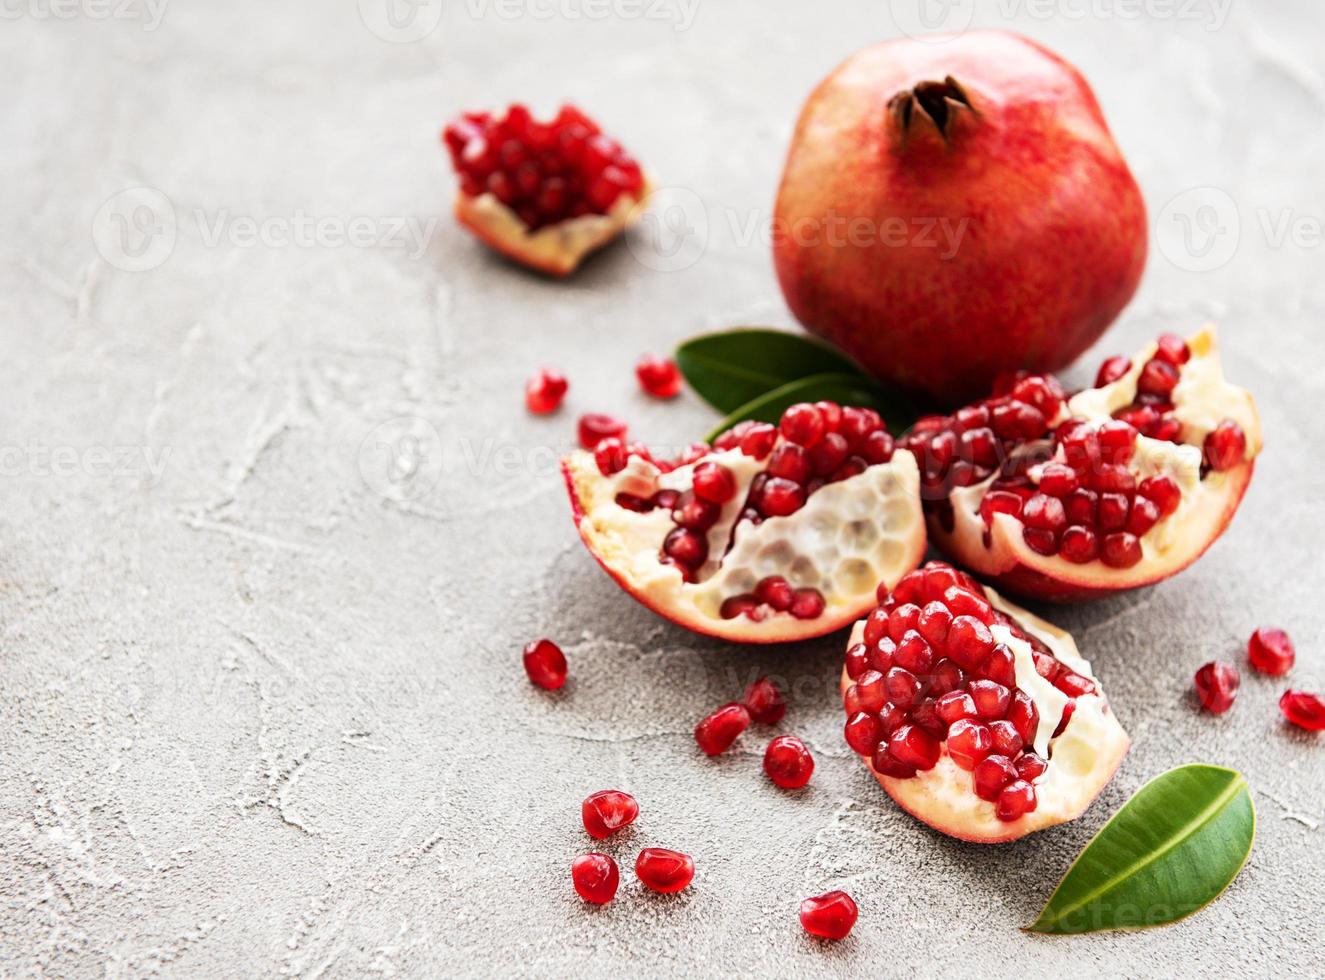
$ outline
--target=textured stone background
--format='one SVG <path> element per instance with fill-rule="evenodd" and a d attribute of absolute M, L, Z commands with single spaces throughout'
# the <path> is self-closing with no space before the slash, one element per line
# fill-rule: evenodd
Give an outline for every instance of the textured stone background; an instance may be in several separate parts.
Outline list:
<path fill-rule="evenodd" d="M 23 0 L 0 23 L 4 261 L 0 268 L 3 503 L 0 532 L 0 973 L 11 976 L 556 974 L 1025 975 L 1325 974 L 1325 743 L 1279 723 L 1276 682 L 1249 676 L 1235 710 L 1219 720 L 1193 711 L 1188 679 L 1207 658 L 1236 657 L 1254 625 L 1280 623 L 1298 640 L 1297 684 L 1325 688 L 1319 607 L 1321 339 L 1325 17 L 1319 4 L 981 4 L 973 23 L 1019 28 L 1058 49 L 1086 71 L 1147 194 L 1157 235 L 1142 291 L 1095 354 L 1128 350 L 1161 330 L 1220 321 L 1231 375 L 1259 395 L 1269 445 L 1236 524 L 1194 569 L 1153 589 L 1055 614 L 1095 662 L 1136 745 L 1116 780 L 1081 821 L 998 849 L 963 845 L 934 834 L 893 807 L 842 745 L 832 686 L 842 638 L 760 653 L 695 640 L 624 598 L 578 546 L 553 464 L 581 410 L 622 412 L 644 438 L 674 444 L 704 432 L 712 416 L 690 396 L 663 406 L 636 393 L 631 363 L 696 331 L 742 323 L 790 324 L 760 238 L 793 119 L 808 88 L 855 46 L 919 24 L 912 4 L 661 1 L 596 18 L 595 0 L 447 0 L 438 26 L 412 43 L 391 32 L 376 2 L 185 2 L 102 21 L 94 0 L 58 20 L 45 0 Z M 633 235 L 564 284 L 532 277 L 486 254 L 445 217 L 452 187 L 435 134 L 454 111 L 521 98 L 547 109 L 563 97 L 582 103 L 650 164 L 689 223 L 686 239 Z M 1188 760 L 1229 764 L 1249 775 L 1261 821 L 1252 860 L 1223 899 L 1185 924 L 1145 933 L 1050 940 L 1020 934 L 1079 848 L 1141 782 Z M 608 847 L 627 864 L 645 843 L 686 848 L 701 868 L 694 888 L 676 899 L 643 894 L 631 875 L 613 906 L 589 911 L 571 893 L 567 863 L 589 844 L 578 824 L 578 800 L 605 785 L 634 790 L 644 809 L 636 831 Z M 761 671 L 783 675 L 796 690 L 785 728 L 807 737 L 819 762 L 812 788 L 794 797 L 773 790 L 759 771 L 762 731 L 716 762 L 697 757 L 691 724 Z M 808 942 L 794 919 L 798 898 L 832 887 L 850 888 L 863 909 L 855 934 L 834 948 Z M 518 648 L 543 633 L 565 645 L 575 679 L 551 698 L 524 682 Z M 538 363 L 560 364 L 574 381 L 565 411 L 546 421 L 523 413 L 519 386 Z M 280 238 L 299 215 L 324 221 L 316 242 Z M 961 2 L 946 11 L 954 27 L 973 13 Z"/>

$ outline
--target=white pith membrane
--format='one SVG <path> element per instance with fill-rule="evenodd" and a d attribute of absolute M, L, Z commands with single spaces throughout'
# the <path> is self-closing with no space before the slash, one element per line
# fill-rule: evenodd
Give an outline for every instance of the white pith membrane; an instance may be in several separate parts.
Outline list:
<path fill-rule="evenodd" d="M 605 245 L 641 218 L 645 210 L 644 205 L 652 189 L 646 176 L 643 194 L 636 196 L 623 191 L 606 214 L 588 214 L 563 220 L 531 231 L 514 211 L 489 191 L 474 197 L 457 191 L 454 208 L 457 218 L 489 244 L 511 257 L 550 274 L 563 276 L 573 272 L 587 255 Z"/>
<path fill-rule="evenodd" d="M 954 527 L 948 532 L 932 517 L 928 526 L 935 545 L 976 574 L 998 580 L 1021 591 L 1055 598 L 1054 589 L 1042 590 L 1023 576 L 1029 571 L 1062 586 L 1061 597 L 1130 588 L 1147 584 L 1176 573 L 1196 559 L 1224 528 L 1241 500 L 1262 442 L 1258 416 L 1251 393 L 1224 380 L 1214 329 L 1207 326 L 1187 340 L 1191 357 L 1182 367 L 1172 396 L 1173 414 L 1182 425 L 1181 444 L 1138 435 L 1135 452 L 1127 466 L 1139 482 L 1148 476 L 1167 475 L 1183 490 L 1178 509 L 1138 537 L 1143 558 L 1130 568 L 1109 567 L 1098 559 L 1080 565 L 1055 554 L 1046 557 L 1025 543 L 1022 520 L 1009 514 L 995 513 L 987 539 L 979 505 L 997 476 L 950 492 Z M 1104 387 L 1086 389 L 1070 398 L 1054 425 L 1075 417 L 1098 425 L 1136 398 L 1138 377 L 1159 346 L 1153 343 L 1139 351 L 1125 375 Z M 1202 469 L 1202 446 L 1207 435 L 1225 419 L 1238 423 L 1247 439 L 1243 463 L 1227 470 Z M 1038 467 L 1027 474 L 1038 483 Z M 1061 448 L 1054 459 L 1063 460 Z"/>
<path fill-rule="evenodd" d="M 1095 692 L 1072 697 L 1056 688 L 1035 670 L 1031 644 L 1017 637 L 1006 625 L 996 623 L 989 628 L 996 642 L 1008 646 L 1014 653 L 1016 688 L 1028 694 L 1038 710 L 1038 723 L 1031 747 L 1049 765 L 1032 783 L 1038 801 L 1035 809 L 1010 822 L 997 817 L 995 803 L 981 799 L 973 790 L 975 772 L 962 769 L 951 757 L 945 740 L 936 766 L 903 779 L 877 773 L 868 757 L 862 758 L 877 780 L 904 810 L 937 830 L 970 842 L 991 843 L 1009 841 L 1080 816 L 1113 776 L 1130 746 L 1130 740 L 1110 708 L 1099 682 L 1069 634 L 1012 603 L 985 586 L 983 592 L 992 606 L 1016 622 L 1023 632 L 1038 638 L 1059 662 L 1094 683 Z M 1069 701 L 1075 701 L 1075 708 L 1061 734 L 1052 736 Z M 865 620 L 854 625 L 847 648 L 864 641 Z M 840 687 L 844 694 L 853 683 L 844 668 Z"/>
<path fill-rule="evenodd" d="M 925 550 L 924 518 L 920 507 L 918 470 L 913 455 L 898 449 L 888 462 L 871 465 L 858 475 L 822 486 L 808 496 L 802 508 L 785 517 L 768 517 L 758 524 L 738 520 L 755 476 L 769 463 L 734 450 L 713 451 L 693 463 L 665 472 L 639 456 L 631 456 L 625 470 L 604 477 L 590 452 L 577 449 L 563 463 L 580 533 L 588 549 L 625 590 L 660 614 L 695 631 L 739 642 L 781 642 L 819 636 L 845 625 L 875 604 L 875 588 L 883 581 L 890 586 L 918 564 Z M 658 560 L 663 539 L 675 526 L 666 507 L 639 514 L 615 502 L 620 492 L 648 498 L 660 490 L 689 490 L 696 465 L 717 462 L 732 472 L 738 489 L 707 533 L 709 556 L 693 582 L 687 583 L 679 570 Z M 816 588 L 826 601 L 823 613 L 814 619 L 799 619 L 763 605 L 758 620 L 743 615 L 724 620 L 719 611 L 725 599 L 751 592 L 760 579 L 782 575 L 794 589 Z"/>

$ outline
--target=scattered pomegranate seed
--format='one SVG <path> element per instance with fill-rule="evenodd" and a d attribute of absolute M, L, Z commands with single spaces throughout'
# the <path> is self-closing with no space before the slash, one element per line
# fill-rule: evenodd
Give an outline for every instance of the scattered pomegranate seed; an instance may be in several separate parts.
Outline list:
<path fill-rule="evenodd" d="M 525 389 L 525 397 L 527 410 L 535 414 L 548 414 L 554 412 L 560 405 L 568 389 L 568 382 L 562 374 L 550 368 L 543 368 L 527 381 Z"/>
<path fill-rule="evenodd" d="M 1037 802 L 1035 790 L 1030 783 L 1018 778 L 1002 789 L 996 802 L 996 814 L 999 819 L 1005 821 L 1012 821 L 1035 809 Z"/>
<path fill-rule="evenodd" d="M 548 639 L 539 639 L 528 644 L 523 650 L 523 664 L 530 681 L 537 686 L 549 690 L 561 689 L 567 678 L 568 668 L 566 659 L 560 648 Z"/>
<path fill-rule="evenodd" d="M 636 860 L 635 871 L 638 878 L 645 886 L 656 892 L 667 894 L 679 892 L 686 888 L 693 880 L 695 869 L 693 859 L 686 854 L 673 850 L 655 847 L 642 849 Z"/>
<path fill-rule="evenodd" d="M 625 441 L 627 427 L 625 423 L 609 415 L 594 413 L 582 415 L 578 422 L 578 436 L 580 444 L 586 449 L 593 450 L 603 439 L 614 438 Z"/>
<path fill-rule="evenodd" d="M 645 355 L 638 362 L 635 369 L 637 378 L 644 391 L 654 397 L 662 399 L 671 399 L 679 393 L 681 385 L 681 375 L 677 366 L 672 360 L 652 355 Z"/>
<path fill-rule="evenodd" d="M 1281 713 L 1293 724 L 1310 731 L 1325 731 L 1325 701 L 1318 695 L 1302 691 L 1287 690 L 1282 696 L 1279 703 Z"/>
<path fill-rule="evenodd" d="M 1246 437 L 1240 426 L 1235 422 L 1226 419 L 1207 435 L 1203 445 L 1203 453 L 1205 461 L 1213 470 L 1222 471 L 1230 469 L 1242 462 L 1246 451 Z"/>
<path fill-rule="evenodd" d="M 592 794 L 582 802 L 582 818 L 586 831 L 596 839 L 603 839 L 635 821 L 639 813 L 639 806 L 634 797 L 627 793 L 617 790 L 602 790 Z"/>
<path fill-rule="evenodd" d="M 811 935 L 830 940 L 841 940 L 849 934 L 858 917 L 858 907 L 852 898 L 844 891 L 836 890 L 817 896 L 804 899 L 800 904 L 799 917 L 804 930 Z"/>
<path fill-rule="evenodd" d="M 775 738 L 767 746 L 764 758 L 764 769 L 771 780 L 780 787 L 787 789 L 794 789 L 802 787 L 808 783 L 814 768 L 814 761 L 808 749 L 800 739 L 794 736 L 783 735 Z"/>
<path fill-rule="evenodd" d="M 727 750 L 741 733 L 748 727 L 750 720 L 749 712 L 744 705 L 733 702 L 719 708 L 699 722 L 694 731 L 696 741 L 701 749 L 706 755 L 715 756 Z"/>
<path fill-rule="evenodd" d="M 749 685 L 745 690 L 744 703 L 752 720 L 761 724 L 770 725 L 775 724 L 784 717 L 787 705 L 782 692 L 776 683 L 767 677 L 761 677 Z"/>
<path fill-rule="evenodd" d="M 572 863 L 572 879 L 575 890 L 583 900 L 595 904 L 606 904 L 614 898 L 619 884 L 619 870 L 614 860 L 610 856 L 600 853 L 592 852 L 576 857 Z"/>
<path fill-rule="evenodd" d="M 1121 355 L 1116 355 L 1105 360 L 1098 371 L 1094 387 L 1102 387 L 1116 381 L 1130 371 L 1132 365 L 1130 359 Z"/>
<path fill-rule="evenodd" d="M 696 497 L 719 505 L 728 502 L 735 496 L 737 488 L 735 478 L 730 470 L 726 467 L 714 462 L 698 463 L 693 472 L 693 492 Z"/>
<path fill-rule="evenodd" d="M 1234 666 L 1220 662 L 1210 662 L 1199 668 L 1194 678 L 1197 695 L 1203 707 L 1213 713 L 1224 713 L 1231 707 L 1236 697 L 1240 683 L 1240 676 Z"/>
<path fill-rule="evenodd" d="M 629 454 L 624 443 L 618 438 L 610 437 L 600 440 L 593 451 L 595 462 L 601 474 L 605 476 L 611 476 L 626 468 L 629 460 Z"/>
<path fill-rule="evenodd" d="M 1285 631 L 1275 628 L 1262 627 L 1257 629 L 1250 638 L 1248 645 L 1249 660 L 1253 668 L 1262 673 L 1274 676 L 1282 676 L 1291 669 L 1295 661 L 1295 650 L 1291 639 Z"/>

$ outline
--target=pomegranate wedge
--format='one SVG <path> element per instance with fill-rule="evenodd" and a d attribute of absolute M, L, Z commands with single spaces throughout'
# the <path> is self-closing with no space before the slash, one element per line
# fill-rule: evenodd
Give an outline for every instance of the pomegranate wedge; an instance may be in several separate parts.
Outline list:
<path fill-rule="evenodd" d="M 536 121 L 525 107 L 516 103 L 501 116 L 483 112 L 463 114 L 446 126 L 441 134 L 461 183 L 455 201 L 456 218 L 490 247 L 523 264 L 555 276 L 569 275 L 589 253 L 607 244 L 642 214 L 639 206 L 649 194 L 648 182 L 638 162 L 577 108 L 567 105 L 549 122 Z"/>
<path fill-rule="evenodd" d="M 575 522 L 589 551 L 627 592 L 662 616 L 697 632 L 743 643 L 783 642 L 819 636 L 849 624 L 872 606 L 877 583 L 893 583 L 919 563 L 926 545 L 915 461 L 909 452 L 897 451 L 877 412 L 822 402 L 789 407 L 778 426 L 742 422 L 710 446 L 699 444 L 677 461 L 654 460 L 645 448 L 611 439 L 599 443 L 593 453 L 578 450 L 562 461 Z"/>
<path fill-rule="evenodd" d="M 1231 520 L 1248 485 L 1261 444 L 1259 420 L 1251 394 L 1224 381 L 1214 332 L 1206 328 L 1187 340 L 1168 334 L 1132 358 L 1110 358 L 1100 370 L 1100 385 L 1065 399 L 1053 378 L 1033 376 L 1016 379 L 994 397 L 945 417 L 924 419 L 900 442 L 921 460 L 922 486 L 933 544 L 963 566 L 1017 594 L 1056 601 L 1089 598 L 1153 583 L 1183 570 L 1212 544 Z"/>
<path fill-rule="evenodd" d="M 851 631 L 842 683 L 848 745 L 863 757 L 885 790 L 902 808 L 939 831 L 971 842 L 1004 842 L 1080 816 L 1112 777 L 1130 744 L 1089 667 L 1068 634 L 1012 604 L 949 565 L 933 562 L 905 576 L 891 593 L 881 588 L 881 603 Z"/>

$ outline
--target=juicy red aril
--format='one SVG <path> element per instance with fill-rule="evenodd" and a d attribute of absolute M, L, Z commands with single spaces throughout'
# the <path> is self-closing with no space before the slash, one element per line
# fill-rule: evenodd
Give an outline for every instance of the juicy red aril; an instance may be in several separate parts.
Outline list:
<path fill-rule="evenodd" d="M 705 538 L 694 531 L 681 527 L 675 527 L 664 539 L 663 550 L 664 554 L 693 569 L 703 564 L 707 558 L 708 546 Z"/>
<path fill-rule="evenodd" d="M 779 428 L 784 438 L 791 442 L 807 448 L 811 447 L 821 439 L 827 429 L 823 414 L 815 405 L 807 403 L 798 403 L 787 408 L 781 418 Z"/>
<path fill-rule="evenodd" d="M 580 417 L 577 428 L 579 443 L 586 449 L 593 450 L 603 439 L 614 438 L 624 441 L 627 433 L 627 424 L 607 414 L 589 413 Z"/>
<path fill-rule="evenodd" d="M 1158 339 L 1155 357 L 1179 367 L 1190 359 L 1190 350 L 1184 339 L 1177 335 L 1171 333 L 1162 335 Z"/>
<path fill-rule="evenodd" d="M 1042 468 L 1039 486 L 1040 492 L 1051 498 L 1065 498 L 1079 487 L 1079 479 L 1075 471 L 1069 466 L 1059 463 L 1049 463 Z M 1032 502 L 1038 498 L 1032 497 Z"/>
<path fill-rule="evenodd" d="M 619 870 L 614 860 L 607 855 L 594 852 L 578 856 L 572 862 L 572 881 L 576 892 L 583 900 L 595 904 L 606 904 L 614 898 L 619 884 Z"/>
<path fill-rule="evenodd" d="M 1140 543 L 1135 535 L 1125 532 L 1106 535 L 1100 543 L 1100 559 L 1108 566 L 1118 568 L 1132 567 L 1141 561 L 1143 554 Z"/>
<path fill-rule="evenodd" d="M 1281 697 L 1279 703 L 1280 709 L 1285 718 L 1295 725 L 1310 731 L 1325 731 L 1325 701 L 1318 695 L 1302 691 L 1288 690 Z"/>
<path fill-rule="evenodd" d="M 667 894 L 679 892 L 687 887 L 693 879 L 695 871 L 693 859 L 684 853 L 664 848 L 644 848 L 638 855 L 635 866 L 635 871 L 638 878 L 645 886 L 656 892 Z"/>
<path fill-rule="evenodd" d="M 855 680 L 864 673 L 869 663 L 869 649 L 864 643 L 858 643 L 853 645 L 848 649 L 846 657 L 846 670 L 851 680 Z"/>
<path fill-rule="evenodd" d="M 1158 359 L 1152 359 L 1144 365 L 1137 381 L 1137 393 L 1163 396 L 1167 397 L 1176 385 L 1179 378 L 1179 370 L 1168 362 Z"/>
<path fill-rule="evenodd" d="M 1028 499 L 1023 507 L 1021 519 L 1027 527 L 1054 532 L 1060 531 L 1066 525 L 1066 516 L 1062 501 L 1041 492 Z"/>
<path fill-rule="evenodd" d="M 823 596 L 818 590 L 811 588 L 796 589 L 790 611 L 795 618 L 806 620 L 816 618 L 821 615 L 826 607 L 826 602 Z"/>
<path fill-rule="evenodd" d="M 1083 526 L 1073 525 L 1065 530 L 1059 542 L 1059 554 L 1065 559 L 1074 563 L 1083 564 L 1093 561 L 1098 557 L 1099 549 L 1098 541 L 1093 531 Z"/>
<path fill-rule="evenodd" d="M 764 769 L 771 780 L 780 787 L 790 789 L 803 787 L 810 779 L 814 766 L 813 758 L 804 744 L 800 739 L 789 735 L 784 735 L 773 739 L 767 747 L 764 758 Z"/>
<path fill-rule="evenodd" d="M 638 197 L 644 190 L 644 178 L 640 166 L 619 144 L 602 134 L 594 122 L 573 106 L 564 106 L 551 122 L 535 121 L 525 106 L 513 104 L 503 117 L 488 113 L 466 113 L 446 126 L 443 135 L 464 194 L 473 197 L 488 191 L 513 210 L 531 230 L 584 214 L 608 212 L 622 194 Z"/>
<path fill-rule="evenodd" d="M 961 768 L 969 771 L 993 751 L 994 745 L 992 732 L 986 725 L 967 719 L 961 719 L 951 725 L 947 735 L 947 745 L 949 753 L 955 763 Z"/>
<path fill-rule="evenodd" d="M 568 670 L 564 654 L 556 644 L 546 639 L 539 639 L 528 644 L 523 651 L 523 664 L 530 681 L 539 687 L 549 690 L 559 689 L 565 684 Z"/>
<path fill-rule="evenodd" d="M 963 719 L 974 719 L 978 715 L 974 700 L 968 692 L 960 690 L 951 690 L 938 698 L 936 708 L 939 717 L 950 726 Z"/>
<path fill-rule="evenodd" d="M 904 723 L 889 738 L 889 753 L 900 762 L 922 772 L 931 769 L 938 763 L 941 747 L 938 740 L 914 725 Z"/>
<path fill-rule="evenodd" d="M 766 423 L 755 423 L 742 433 L 739 442 L 739 448 L 744 455 L 761 460 L 773 450 L 779 432 L 775 427 Z"/>
<path fill-rule="evenodd" d="M 676 508 L 672 513 L 672 519 L 680 527 L 697 531 L 706 531 L 715 524 L 722 511 L 718 505 L 697 497 L 691 492 L 687 492 L 678 499 Z"/>
<path fill-rule="evenodd" d="M 555 411 L 560 405 L 568 389 L 568 382 L 562 374 L 550 368 L 543 368 L 527 381 L 525 388 L 525 400 L 528 411 L 535 414 L 548 414 Z"/>
<path fill-rule="evenodd" d="M 761 724 L 772 725 L 781 720 L 786 712 L 786 701 L 778 685 L 766 676 L 751 683 L 745 690 L 744 703 L 752 720 Z"/>
<path fill-rule="evenodd" d="M 858 907 L 849 895 L 842 891 L 832 891 L 821 895 L 804 899 L 799 906 L 799 917 L 804 930 L 811 935 L 830 940 L 841 940 L 849 934 L 858 917 Z"/>
<path fill-rule="evenodd" d="M 759 601 L 768 605 L 776 611 L 787 611 L 791 609 L 795 598 L 795 591 L 785 578 L 778 576 L 770 576 L 763 579 L 756 585 L 754 594 Z"/>
<path fill-rule="evenodd" d="M 1182 491 L 1174 480 L 1166 475 L 1146 478 L 1139 484 L 1138 491 L 1142 496 L 1152 501 L 1158 506 L 1161 517 L 1167 517 L 1175 511 L 1181 501 Z"/>
<path fill-rule="evenodd" d="M 992 526 L 994 515 L 998 513 L 1003 513 L 1015 517 L 1020 516 L 1023 505 L 1023 498 L 1016 494 L 1003 491 L 991 490 L 981 499 L 980 512 L 986 527 Z"/>
<path fill-rule="evenodd" d="M 991 735 L 993 752 L 1015 759 L 1025 744 L 1016 727 L 1011 721 L 1004 719 L 989 722 L 988 728 Z"/>
<path fill-rule="evenodd" d="M 1021 779 L 1016 779 L 1004 788 L 999 794 L 995 809 L 997 817 L 1001 820 L 1010 822 L 1035 809 L 1037 802 L 1035 790 L 1031 784 Z"/>
<path fill-rule="evenodd" d="M 694 468 L 692 486 L 695 496 L 716 504 L 724 504 L 734 497 L 737 491 L 735 478 L 729 469 L 715 462 L 701 462 Z"/>
<path fill-rule="evenodd" d="M 639 806 L 634 797 L 627 793 L 617 790 L 604 790 L 593 793 L 582 802 L 582 818 L 585 829 L 594 839 L 603 839 L 633 822 L 639 814 Z"/>
<path fill-rule="evenodd" d="M 896 647 L 893 657 L 894 665 L 918 675 L 927 674 L 934 658 L 932 650 L 928 642 L 916 630 L 908 630 Z"/>
<path fill-rule="evenodd" d="M 871 669 L 864 672 L 856 682 L 854 697 L 861 710 L 869 712 L 878 712 L 888 698 L 885 686 L 885 677 L 883 673 Z"/>
<path fill-rule="evenodd" d="M 976 706 L 977 714 L 981 719 L 988 721 L 1005 717 L 1011 700 L 1011 693 L 1007 687 L 989 680 L 980 679 L 972 682 L 969 689 Z"/>
<path fill-rule="evenodd" d="M 991 802 L 997 800 L 1004 787 L 1017 778 L 1017 772 L 1011 760 L 1002 755 L 990 755 L 977 764 L 973 772 L 973 790 L 979 798 Z"/>
<path fill-rule="evenodd" d="M 1231 469 L 1243 460 L 1246 449 L 1246 438 L 1244 432 L 1236 422 L 1226 419 L 1205 437 L 1203 448 L 1203 455 L 1206 463 L 1212 470 L 1221 471 Z"/>
<path fill-rule="evenodd" d="M 810 462 L 814 472 L 820 476 L 829 476 L 845 462 L 849 454 L 849 448 L 846 438 L 835 432 L 828 432 L 819 440 L 809 452 Z"/>
<path fill-rule="evenodd" d="M 1044 773 L 1047 769 L 1048 764 L 1043 758 L 1032 752 L 1026 752 L 1017 758 L 1014 765 L 1018 776 L 1028 782 L 1032 782 Z"/>
<path fill-rule="evenodd" d="M 809 478 L 811 467 L 809 456 L 803 448 L 795 444 L 785 443 L 776 448 L 771 455 L 766 471 L 770 478 L 779 478 L 798 484 L 806 482 Z"/>
<path fill-rule="evenodd" d="M 744 705 L 733 702 L 719 708 L 699 722 L 694 731 L 696 742 L 706 755 L 714 756 L 726 751 L 750 723 L 750 714 Z"/>
<path fill-rule="evenodd" d="M 844 725 L 844 737 L 850 747 L 858 754 L 868 756 L 872 754 L 884 735 L 882 723 L 877 715 L 863 711 L 853 714 Z"/>
<path fill-rule="evenodd" d="M 1295 650 L 1289 635 L 1281 629 L 1262 627 L 1253 632 L 1248 644 L 1249 663 L 1258 671 L 1273 676 L 1282 676 L 1290 670 L 1295 661 Z"/>
<path fill-rule="evenodd" d="M 948 645 L 947 653 L 959 666 L 968 671 L 977 669 L 994 647 L 994 639 L 987 626 L 979 620 L 970 616 L 959 616 L 954 619 L 949 631 L 947 641 Z"/>
<path fill-rule="evenodd" d="M 1126 421 L 1111 419 L 1101 424 L 1097 432 L 1097 440 L 1100 447 L 1102 458 L 1108 463 L 1118 465 L 1125 464 L 1130 461 L 1134 453 L 1138 433 L 1136 429 Z"/>
<path fill-rule="evenodd" d="M 1231 707 L 1236 697 L 1240 683 L 1238 671 L 1231 665 L 1219 662 L 1210 662 L 1199 668 L 1195 675 L 1194 682 L 1197 695 L 1202 706 L 1213 713 L 1224 713 Z"/>
<path fill-rule="evenodd" d="M 761 488 L 755 501 L 756 506 L 766 517 L 788 516 L 801 508 L 805 501 L 805 491 L 804 487 L 785 479 L 775 477 L 766 481 Z"/>
<path fill-rule="evenodd" d="M 1131 361 L 1126 356 L 1117 355 L 1105 360 L 1098 371 L 1094 387 L 1102 387 L 1116 381 L 1126 374 L 1131 368 Z"/>
<path fill-rule="evenodd" d="M 611 476 L 625 468 L 629 458 L 626 447 L 619 438 L 606 438 L 601 440 L 593 450 L 595 462 L 601 474 L 605 476 Z"/>
<path fill-rule="evenodd" d="M 1140 537 L 1149 531 L 1160 518 L 1158 505 L 1144 497 L 1137 497 L 1132 502 L 1127 525 L 1127 531 L 1131 534 Z"/>
<path fill-rule="evenodd" d="M 646 354 L 636 363 L 635 372 L 638 380 L 643 390 L 654 397 L 664 399 L 669 399 L 679 394 L 681 383 L 681 376 L 677 365 L 669 359 Z"/>

